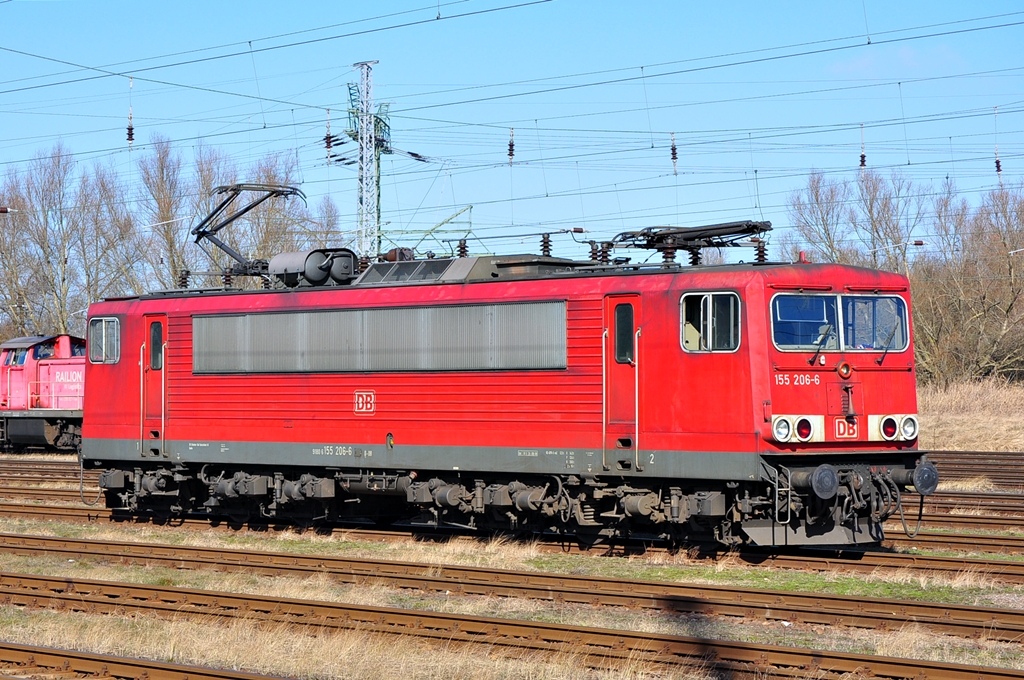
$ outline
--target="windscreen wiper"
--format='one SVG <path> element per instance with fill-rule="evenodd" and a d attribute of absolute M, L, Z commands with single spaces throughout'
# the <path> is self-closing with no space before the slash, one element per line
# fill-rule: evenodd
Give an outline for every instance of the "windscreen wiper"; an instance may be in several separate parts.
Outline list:
<path fill-rule="evenodd" d="M 819 327 L 819 337 L 815 343 L 816 347 L 814 355 L 808 360 L 809 365 L 813 365 L 820 353 L 824 343 L 831 333 L 833 324 L 829 323 Z"/>
<path fill-rule="evenodd" d="M 894 324 L 894 326 L 889 336 L 886 341 L 883 353 L 876 361 L 877 365 L 881 366 L 889 350 L 896 331 L 898 327 L 898 324 Z"/>

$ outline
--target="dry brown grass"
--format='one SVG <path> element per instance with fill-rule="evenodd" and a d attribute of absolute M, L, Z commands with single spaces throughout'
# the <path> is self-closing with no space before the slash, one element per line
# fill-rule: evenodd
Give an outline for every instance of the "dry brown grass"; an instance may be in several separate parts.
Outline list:
<path fill-rule="evenodd" d="M 972 382 L 956 383 L 948 386 L 924 385 L 918 388 L 919 415 L 921 424 L 920 447 L 926 449 L 995 451 L 1024 451 L 1024 386 L 1011 384 L 1001 378 Z"/>
<path fill-rule="evenodd" d="M 240 620 L 227 625 L 212 621 L 207 624 L 190 620 L 161 620 L 148 617 L 123 617 L 24 611 L 0 607 L 3 638 L 12 642 L 86 650 L 97 653 L 140 657 L 175 663 L 211 666 L 286 677 L 321 680 L 349 679 L 388 680 L 399 677 L 414 680 L 432 678 L 502 680 L 599 680 L 605 678 L 629 678 L 639 680 L 650 677 L 704 680 L 710 676 L 701 670 L 666 673 L 662 667 L 655 672 L 642 662 L 628 662 L 613 673 L 593 671 L 585 667 L 579 655 L 565 654 L 554 658 L 533 653 L 482 646 L 460 647 L 441 642 L 425 642 L 418 639 L 351 632 L 311 636 L 280 627 L 267 627 Z"/>
<path fill-rule="evenodd" d="M 936 491 L 940 492 L 974 492 L 991 491 L 997 488 L 989 477 L 979 476 L 970 478 L 945 480 L 940 481 Z"/>

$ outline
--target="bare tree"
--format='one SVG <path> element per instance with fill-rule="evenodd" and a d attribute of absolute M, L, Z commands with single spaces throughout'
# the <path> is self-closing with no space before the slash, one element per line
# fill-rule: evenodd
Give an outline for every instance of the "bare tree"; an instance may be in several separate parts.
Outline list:
<path fill-rule="evenodd" d="M 851 225 L 860 237 L 872 267 L 909 274 L 909 243 L 915 231 L 921 224 L 925 211 L 925 203 L 918 187 L 897 170 L 893 172 L 887 182 L 878 172 L 868 170 L 860 174 L 857 183 L 857 199 L 855 208 L 849 211 Z"/>
<path fill-rule="evenodd" d="M 28 209 L 25 214 L 25 236 L 29 245 L 28 261 L 33 268 L 33 284 L 42 298 L 42 313 L 39 321 L 52 333 L 68 333 L 71 328 L 71 315 L 85 306 L 86 300 L 80 293 L 79 278 L 82 270 L 72 259 L 71 244 L 75 242 L 82 227 L 82 199 L 75 176 L 75 162 L 69 150 L 59 141 L 50 152 L 37 155 L 30 164 L 21 184 Z"/>
<path fill-rule="evenodd" d="M 856 244 L 849 233 L 848 206 L 850 192 L 848 183 L 827 179 L 820 173 L 814 173 L 809 178 L 805 189 L 792 195 L 789 204 L 789 213 L 798 234 L 821 261 L 837 263 L 853 263 L 857 258 Z"/>
<path fill-rule="evenodd" d="M 136 230 L 136 221 L 125 200 L 128 190 L 112 167 L 98 165 L 84 175 L 81 185 L 81 194 L 88 197 L 88 205 L 83 207 L 82 226 L 72 247 L 76 261 L 80 264 L 82 276 L 82 293 L 85 299 L 91 301 L 107 296 L 145 292 L 146 286 L 145 243 Z"/>
<path fill-rule="evenodd" d="M 181 222 L 185 221 L 185 208 L 187 204 L 187 185 L 182 176 L 182 158 L 166 138 L 156 136 L 151 143 L 150 150 L 138 163 L 144 189 L 139 203 L 143 218 L 150 229 L 146 252 L 150 274 L 160 288 L 170 288 L 175 285 L 179 272 L 188 268 L 187 257 L 185 253 L 186 240 L 182 236 Z"/>
<path fill-rule="evenodd" d="M 35 270 L 30 244 L 26 237 L 28 230 L 28 212 L 32 209 L 25 196 L 21 180 L 15 172 L 11 171 L 7 175 L 0 189 L 0 203 L 16 211 L 0 217 L 0 270 L 4 283 L 0 288 L 0 303 L 3 307 L 4 321 L 4 337 L 34 333 L 39 329 L 42 306 L 34 284 Z"/>

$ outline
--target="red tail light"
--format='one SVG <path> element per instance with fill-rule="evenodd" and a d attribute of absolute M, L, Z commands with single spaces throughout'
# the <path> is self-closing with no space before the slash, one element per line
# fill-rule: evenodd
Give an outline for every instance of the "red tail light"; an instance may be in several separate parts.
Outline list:
<path fill-rule="evenodd" d="M 805 418 L 800 418 L 796 424 L 795 430 L 798 438 L 802 440 L 806 440 L 810 438 L 813 430 L 811 422 Z"/>
<path fill-rule="evenodd" d="M 891 417 L 887 417 L 882 420 L 880 427 L 882 436 L 887 439 L 894 439 L 898 430 L 898 425 L 895 419 Z"/>

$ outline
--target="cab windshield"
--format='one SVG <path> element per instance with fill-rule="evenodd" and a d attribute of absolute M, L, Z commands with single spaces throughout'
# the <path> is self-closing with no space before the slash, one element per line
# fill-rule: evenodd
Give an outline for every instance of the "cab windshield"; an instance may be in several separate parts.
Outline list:
<path fill-rule="evenodd" d="M 776 348 L 786 351 L 902 351 L 908 347 L 908 333 L 905 301 L 897 296 L 855 295 L 799 295 L 779 294 L 771 302 L 773 338 Z"/>

